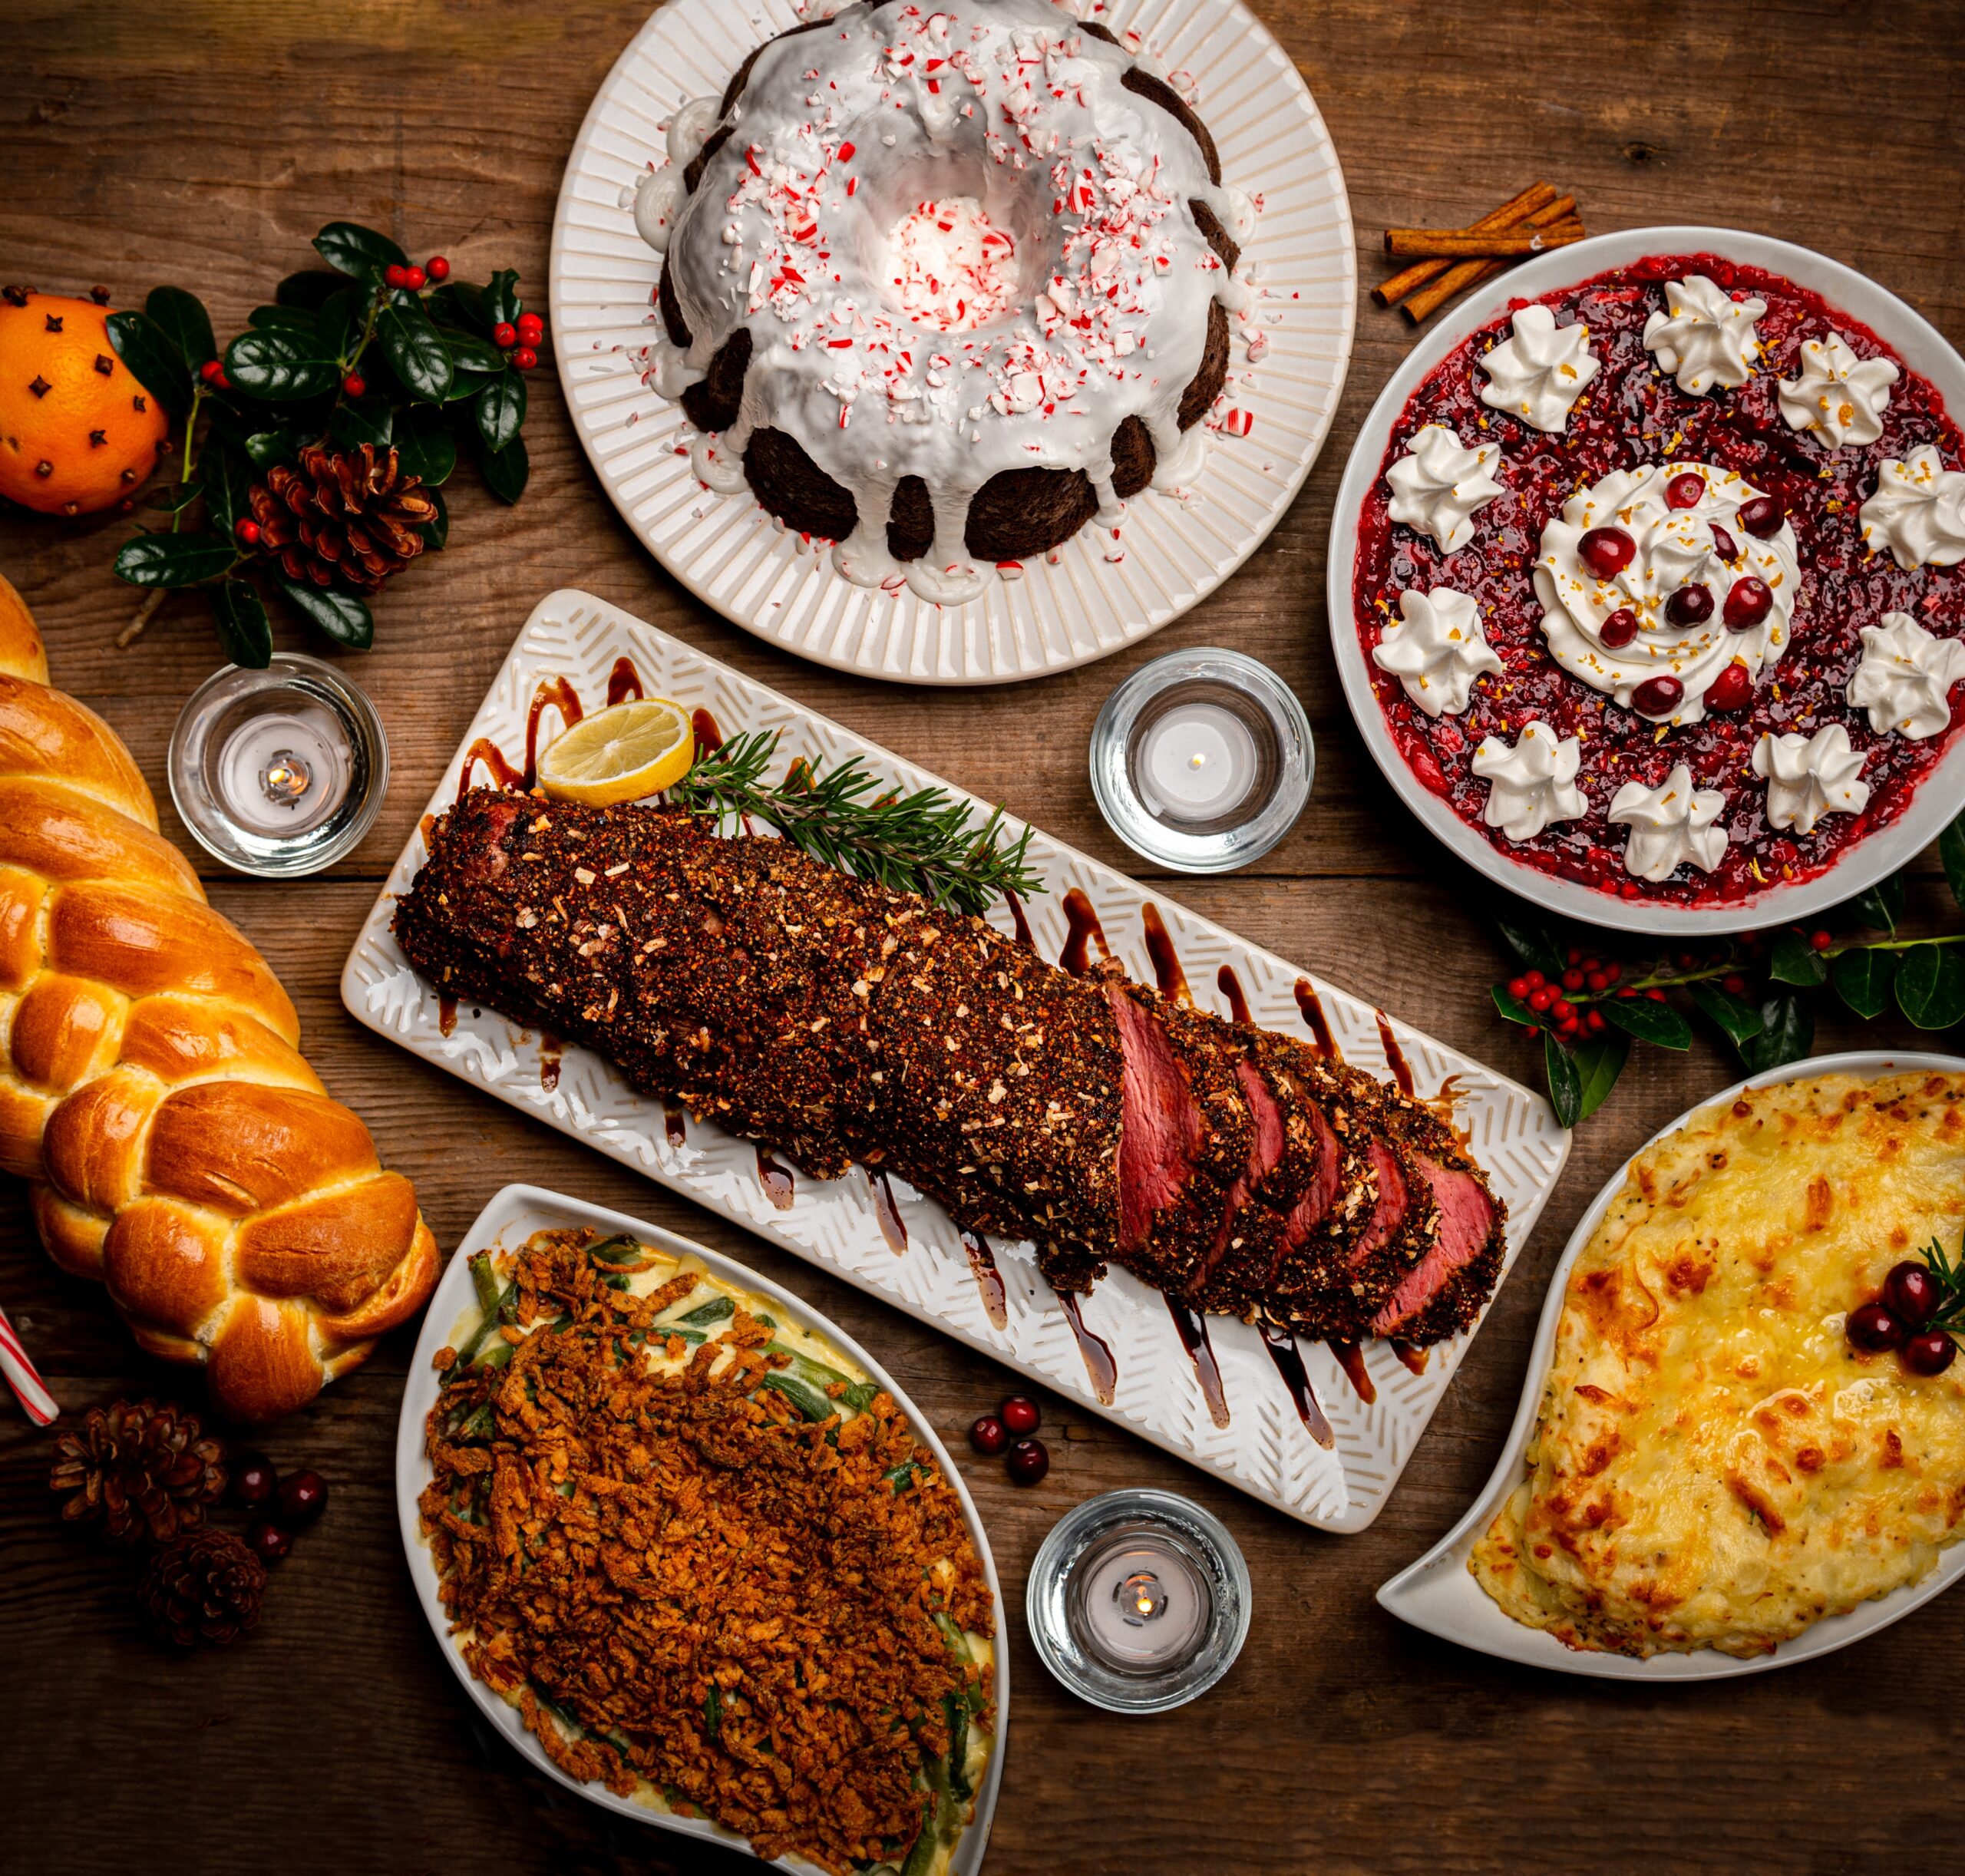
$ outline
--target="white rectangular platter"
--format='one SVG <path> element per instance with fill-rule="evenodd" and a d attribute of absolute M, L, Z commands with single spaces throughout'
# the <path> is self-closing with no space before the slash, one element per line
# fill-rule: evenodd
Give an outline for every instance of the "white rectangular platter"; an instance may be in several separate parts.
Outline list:
<path fill-rule="evenodd" d="M 438 993 L 411 969 L 389 933 L 394 905 L 426 855 L 420 831 L 401 856 L 345 963 L 342 996 L 357 1019 L 417 1054 L 1038 1380 L 1305 1522 L 1336 1531 L 1362 1531 L 1381 1510 L 1479 1324 L 1412 1372 L 1382 1343 L 1362 1350 L 1375 1401 L 1367 1404 L 1322 1345 L 1301 1347 L 1311 1388 L 1331 1430 L 1329 1445 L 1313 1435 L 1272 1353 L 1250 1326 L 1217 1316 L 1207 1323 L 1220 1385 L 1215 1406 L 1161 1296 L 1116 1270 L 1082 1305 L 1082 1333 L 1042 1278 L 1029 1245 L 994 1244 L 1002 1294 L 989 1295 L 947 1214 L 897 1181 L 893 1215 L 883 1224 L 874 1188 L 860 1172 L 830 1184 L 798 1175 L 783 1209 L 766 1189 L 753 1143 L 665 1113 L 596 1053 L 569 1045 L 556 1060 L 533 1033 L 487 1009 L 441 1010 Z M 1219 1009 L 1218 971 L 1230 966 L 1257 1023 L 1305 1035 L 1295 986 L 1307 977 L 1345 1058 L 1389 1078 L 1388 1034 L 1423 1097 L 1450 1092 L 1452 1121 L 1508 1205 L 1508 1264 L 1526 1240 L 1567 1156 L 1569 1138 L 1541 1097 L 1377 1011 L 1039 832 L 1029 854 L 1049 890 L 1026 908 L 1037 950 L 1055 959 L 1067 943 L 1065 894 L 1075 887 L 1091 901 L 1115 956 L 1141 981 L 1154 981 L 1143 917 L 1155 903 L 1198 1003 Z M 525 625 L 428 807 L 434 816 L 455 800 L 466 773 L 490 780 L 474 751 L 488 743 L 520 767 L 535 697 L 563 679 L 588 711 L 604 702 L 618 660 L 629 659 L 648 693 L 709 710 L 726 736 L 761 728 L 782 731 L 778 756 L 832 764 L 857 755 L 904 789 L 936 785 L 940 779 L 590 595 L 564 589 L 543 599 Z M 1109 1351 L 1112 1380 L 1094 1379 L 1095 1338 Z M 556 734 L 557 717 L 549 705 L 540 735 Z"/>

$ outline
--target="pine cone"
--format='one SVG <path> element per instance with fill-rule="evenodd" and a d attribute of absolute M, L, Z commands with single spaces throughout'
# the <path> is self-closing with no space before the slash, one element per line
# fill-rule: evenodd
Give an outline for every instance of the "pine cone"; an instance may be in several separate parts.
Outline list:
<path fill-rule="evenodd" d="M 140 1607 L 158 1640 L 189 1650 L 200 1643 L 226 1646 L 256 1625 L 267 1579 L 264 1564 L 243 1541 L 226 1531 L 206 1528 L 180 1539 L 151 1555 L 137 1592 Z"/>
<path fill-rule="evenodd" d="M 417 477 L 401 473 L 395 448 L 379 452 L 370 444 L 344 454 L 320 443 L 302 448 L 298 470 L 276 464 L 249 493 L 252 512 L 261 530 L 259 547 L 292 579 L 325 588 L 337 582 L 356 593 L 371 593 L 424 550 L 419 527 L 434 520 L 438 510 Z"/>
<path fill-rule="evenodd" d="M 107 1537 L 117 1542 L 164 1544 L 203 1524 L 205 1507 L 217 1501 L 226 1487 L 223 1445 L 216 1438 L 202 1435 L 198 1417 L 177 1406 L 147 1399 L 136 1403 L 124 1401 L 91 1410 L 80 1425 L 58 1434 L 51 1488 L 68 1495 L 61 1513 L 66 1521 L 102 1521 Z"/>

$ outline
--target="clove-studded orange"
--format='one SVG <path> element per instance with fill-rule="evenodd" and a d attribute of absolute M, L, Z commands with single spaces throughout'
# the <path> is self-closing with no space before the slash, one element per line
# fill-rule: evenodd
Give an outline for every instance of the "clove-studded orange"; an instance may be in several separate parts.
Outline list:
<path fill-rule="evenodd" d="M 117 355 L 107 333 L 108 309 L 91 302 L 8 289 L 0 301 L 0 494 L 38 512 L 71 516 L 105 509 L 134 494 L 167 450 L 166 414 Z"/>

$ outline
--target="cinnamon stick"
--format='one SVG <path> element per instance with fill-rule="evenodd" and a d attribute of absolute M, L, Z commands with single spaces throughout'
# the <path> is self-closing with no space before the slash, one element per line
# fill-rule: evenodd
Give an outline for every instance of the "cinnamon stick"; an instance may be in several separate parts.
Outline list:
<path fill-rule="evenodd" d="M 1484 231 L 1512 228 L 1557 198 L 1557 191 L 1546 182 L 1538 182 L 1471 225 L 1476 230 Z M 1442 258 L 1417 262 L 1373 288 L 1373 296 L 1380 304 L 1389 307 L 1448 269 L 1452 263 Z"/>
<path fill-rule="evenodd" d="M 1449 267 L 1445 273 L 1406 300 L 1403 309 L 1415 324 L 1421 323 L 1447 300 L 1500 272 L 1504 263 L 1493 258 L 1463 261 Z M 1574 197 L 1564 195 L 1544 205 L 1526 218 L 1529 226 L 1543 226 L 1567 220 L 1577 213 Z"/>
<path fill-rule="evenodd" d="M 1391 229 L 1385 236 L 1385 252 L 1395 256 L 1474 258 L 1524 256 L 1574 243 L 1583 238 L 1581 223 L 1574 219 L 1545 226 L 1492 231 L 1435 229 Z"/>

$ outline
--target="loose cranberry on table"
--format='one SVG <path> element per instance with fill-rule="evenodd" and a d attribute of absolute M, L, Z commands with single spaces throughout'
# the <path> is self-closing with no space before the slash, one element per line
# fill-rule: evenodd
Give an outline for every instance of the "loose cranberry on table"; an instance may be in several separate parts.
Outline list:
<path fill-rule="evenodd" d="M 1920 1376 L 1934 1376 L 1947 1370 L 1955 1358 L 1957 1347 L 1950 1334 L 1942 1329 L 1923 1330 L 1908 1336 L 1901 1353 L 1905 1366 Z"/>
<path fill-rule="evenodd" d="M 276 1491 L 279 1481 L 275 1468 L 263 1455 L 255 1452 L 240 1455 L 232 1469 L 230 1480 L 231 1495 L 235 1502 L 249 1509 L 265 1505 Z"/>
<path fill-rule="evenodd" d="M 974 1421 L 969 1431 L 970 1444 L 977 1452 L 988 1456 L 994 1456 L 1002 1452 L 1009 1444 L 1009 1434 L 1002 1420 L 994 1414 L 985 1414 Z"/>
<path fill-rule="evenodd" d="M 327 1498 L 327 1487 L 318 1472 L 309 1470 L 288 1475 L 279 1485 L 276 1495 L 279 1518 L 289 1529 L 302 1528 L 317 1520 L 325 1508 Z"/>
<path fill-rule="evenodd" d="M 244 1534 L 244 1542 L 266 1564 L 278 1563 L 291 1552 L 294 1539 L 291 1533 L 269 1520 L 262 1518 L 249 1525 Z"/>
<path fill-rule="evenodd" d="M 1015 1395 L 1003 1400 L 999 1412 L 1003 1425 L 1011 1434 L 1020 1438 L 1035 1434 L 1041 1423 L 1041 1412 L 1036 1402 L 1027 1397 Z"/>
<path fill-rule="evenodd" d="M 1018 1440 L 1010 1448 L 1006 1465 L 1012 1481 L 1020 1485 L 1033 1485 L 1041 1481 L 1047 1473 L 1049 1462 L 1047 1448 L 1041 1440 L 1032 1437 Z"/>
<path fill-rule="evenodd" d="M 1873 1302 L 1860 1306 L 1849 1313 L 1845 1327 L 1846 1337 L 1853 1346 L 1864 1353 L 1882 1353 L 1899 1347 L 1905 1341 L 1905 1326 L 1883 1303 Z"/>
<path fill-rule="evenodd" d="M 1893 1267 L 1884 1280 L 1881 1298 L 1892 1315 L 1909 1327 L 1920 1327 L 1936 1312 L 1940 1300 L 1940 1288 L 1931 1271 L 1922 1263 L 1906 1260 Z"/>

